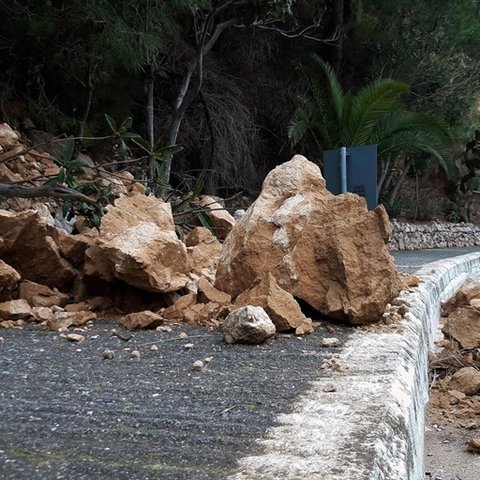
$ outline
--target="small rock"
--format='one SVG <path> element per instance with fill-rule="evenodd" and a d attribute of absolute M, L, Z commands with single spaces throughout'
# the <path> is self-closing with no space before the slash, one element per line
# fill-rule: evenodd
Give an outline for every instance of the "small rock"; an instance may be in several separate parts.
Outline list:
<path fill-rule="evenodd" d="M 226 318 L 223 324 L 222 329 L 226 343 L 237 343 L 258 344 L 263 342 L 276 334 L 276 327 L 265 311 L 262 307 L 245 306 L 230 313 Z"/>
<path fill-rule="evenodd" d="M 80 334 L 70 333 L 65 336 L 66 339 L 72 342 L 76 342 L 79 343 L 84 341 L 85 339 L 85 337 L 84 336 Z"/>
<path fill-rule="evenodd" d="M 340 345 L 340 341 L 339 339 L 334 337 L 329 337 L 331 338 L 323 338 L 321 343 L 323 347 L 335 347 Z"/>
<path fill-rule="evenodd" d="M 197 371 L 201 371 L 204 367 L 205 366 L 203 361 L 199 360 L 198 360 L 194 362 L 192 366 L 192 369 Z"/>
<path fill-rule="evenodd" d="M 133 358 L 140 358 L 141 355 L 139 351 L 137 350 L 133 350 L 132 352 L 131 350 L 130 357 Z"/>
<path fill-rule="evenodd" d="M 329 383 L 323 388 L 323 392 L 329 393 L 337 391 L 337 387 L 333 384 Z"/>
<path fill-rule="evenodd" d="M 449 383 L 449 385 L 452 390 L 456 390 L 465 394 L 469 396 L 477 394 L 480 390 L 480 372 L 474 367 L 464 367 L 457 371 L 452 377 Z"/>
<path fill-rule="evenodd" d="M 210 363 L 213 359 L 213 357 L 207 357 L 202 361 L 205 363 Z"/>
<path fill-rule="evenodd" d="M 480 453 L 480 438 L 473 438 L 468 441 L 468 446 L 469 450 L 476 453 Z"/>
<path fill-rule="evenodd" d="M 166 325 L 161 325 L 157 327 L 156 326 L 156 331 L 161 332 L 171 332 L 172 330 L 172 328 Z"/>
<path fill-rule="evenodd" d="M 184 332 L 181 332 L 178 337 L 180 339 L 184 339 L 188 338 L 188 334 Z"/>
<path fill-rule="evenodd" d="M 102 353 L 103 360 L 104 359 L 113 359 L 115 354 L 114 355 L 114 351 L 109 349 L 105 349 Z"/>
<path fill-rule="evenodd" d="M 194 345 L 191 343 L 186 344 L 184 345 L 184 349 L 189 350 L 191 350 L 192 349 Z"/>
<path fill-rule="evenodd" d="M 159 351 L 159 347 L 156 345 L 151 345 L 150 350 L 153 351 Z"/>
<path fill-rule="evenodd" d="M 0 343 L 3 343 L 4 342 L 4 338 L 2 337 L 0 337 Z"/>
<path fill-rule="evenodd" d="M 5 321 L 0 321 L 0 327 L 8 329 L 9 328 L 15 328 L 22 329 L 25 322 L 22 320 L 3 320 Z"/>

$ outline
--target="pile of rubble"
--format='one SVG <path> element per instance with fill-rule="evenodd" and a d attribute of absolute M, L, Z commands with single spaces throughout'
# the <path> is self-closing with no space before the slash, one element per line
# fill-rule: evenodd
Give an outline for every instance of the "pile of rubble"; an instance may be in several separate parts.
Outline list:
<path fill-rule="evenodd" d="M 473 279 L 468 279 L 462 286 L 455 296 L 443 305 L 442 324 L 442 331 L 446 338 L 435 343 L 442 349 L 431 356 L 430 366 L 432 385 L 429 412 L 433 422 L 450 424 L 474 431 L 480 431 L 480 281 Z M 471 450 L 480 453 L 480 437 L 469 440 L 469 446 Z"/>
<path fill-rule="evenodd" d="M 118 199 L 107 209 L 99 231 L 86 228 L 78 218 L 71 234 L 53 222 L 55 203 L 27 200 L 18 207 L 0 210 L 0 317 L 2 326 L 17 326 L 26 321 L 40 322 L 52 330 L 63 330 L 101 318 L 115 318 L 128 329 L 153 328 L 165 322 L 199 323 L 214 326 L 224 325 L 226 341 L 257 343 L 279 332 L 292 330 L 299 334 L 312 333 L 314 324 L 300 308 L 307 306 L 313 312 L 355 325 L 362 325 L 380 320 L 387 304 L 400 292 L 402 283 L 387 248 L 391 225 L 383 207 L 369 212 L 363 199 L 353 194 L 335 196 L 328 192 L 318 166 L 300 155 L 274 169 L 266 178 L 260 196 L 237 222 L 211 197 L 202 197 L 200 204 L 215 226 L 217 237 L 200 225 L 178 238 L 171 205 L 158 198 L 145 195 L 145 189 L 128 175 L 116 180 Z M 47 154 L 31 151 L 12 160 L 12 152 L 26 150 L 17 134 L 4 125 L 0 131 L 0 183 L 56 170 L 56 165 Z M 1 157 L 11 159 L 2 163 Z"/>

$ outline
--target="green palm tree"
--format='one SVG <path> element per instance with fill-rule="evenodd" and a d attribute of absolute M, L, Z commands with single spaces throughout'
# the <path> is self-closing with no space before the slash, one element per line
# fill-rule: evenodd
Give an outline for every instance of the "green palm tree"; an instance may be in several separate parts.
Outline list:
<path fill-rule="evenodd" d="M 400 97 L 409 91 L 407 84 L 390 79 L 380 79 L 369 84 L 355 95 L 344 91 L 332 68 L 315 54 L 313 58 L 320 68 L 325 81 L 321 83 L 307 76 L 308 93 L 299 98 L 295 112 L 288 128 L 288 135 L 293 145 L 298 144 L 307 134 L 312 137 L 321 151 L 347 146 L 378 144 L 378 155 L 383 167 L 379 182 L 379 191 L 385 182 L 387 176 L 398 160 L 407 158 L 408 168 L 415 163 L 415 158 L 432 157 L 436 159 L 449 176 L 452 172 L 453 164 L 449 158 L 447 151 L 451 141 L 451 134 L 447 125 L 440 119 L 431 115 L 405 111 Z"/>

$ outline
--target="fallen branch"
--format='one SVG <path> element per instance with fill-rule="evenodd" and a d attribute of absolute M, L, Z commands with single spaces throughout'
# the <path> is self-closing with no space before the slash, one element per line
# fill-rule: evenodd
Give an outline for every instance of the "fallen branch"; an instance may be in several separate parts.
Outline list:
<path fill-rule="evenodd" d="M 95 200 L 77 191 L 63 185 L 52 185 L 37 187 L 25 187 L 13 184 L 0 184 L 0 196 L 12 198 L 28 198 L 49 197 L 67 199 L 75 201 L 80 201 L 95 204 Z"/>

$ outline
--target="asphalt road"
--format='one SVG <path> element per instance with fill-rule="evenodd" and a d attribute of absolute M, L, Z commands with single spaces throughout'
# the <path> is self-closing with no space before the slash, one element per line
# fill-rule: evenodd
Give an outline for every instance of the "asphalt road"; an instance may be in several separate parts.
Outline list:
<path fill-rule="evenodd" d="M 122 340 L 110 331 L 119 326 L 111 321 L 100 321 L 80 332 L 87 338 L 81 343 L 72 343 L 57 334 L 32 325 L 22 330 L 10 329 L 0 331 L 0 435 L 0 478 L 5 480 L 82 479 L 184 480 L 223 479 L 235 471 L 238 458 L 259 452 L 255 440 L 274 424 L 276 416 L 289 411 L 294 399 L 307 388 L 311 380 L 330 373 L 320 368 L 322 361 L 337 350 L 321 346 L 321 338 L 336 336 L 343 343 L 351 330 L 347 327 L 334 326 L 335 332 L 327 331 L 325 323 L 312 335 L 304 337 L 281 337 L 257 347 L 224 344 L 220 332 L 198 327 L 174 326 L 172 332 L 136 332 L 129 341 Z M 397 263 L 402 270 L 413 271 L 425 263 L 453 255 L 451 250 L 394 253 Z M 203 371 L 193 371 L 193 361 L 212 358 Z M 103 360 L 102 353 L 107 347 L 116 352 L 112 360 Z M 130 358 L 130 350 L 140 350 L 141 358 Z M 453 254 L 464 254 L 478 249 L 456 249 Z M 187 332 L 188 338 L 178 338 L 181 332 Z M 160 348 L 156 351 L 149 350 L 154 343 Z"/>

